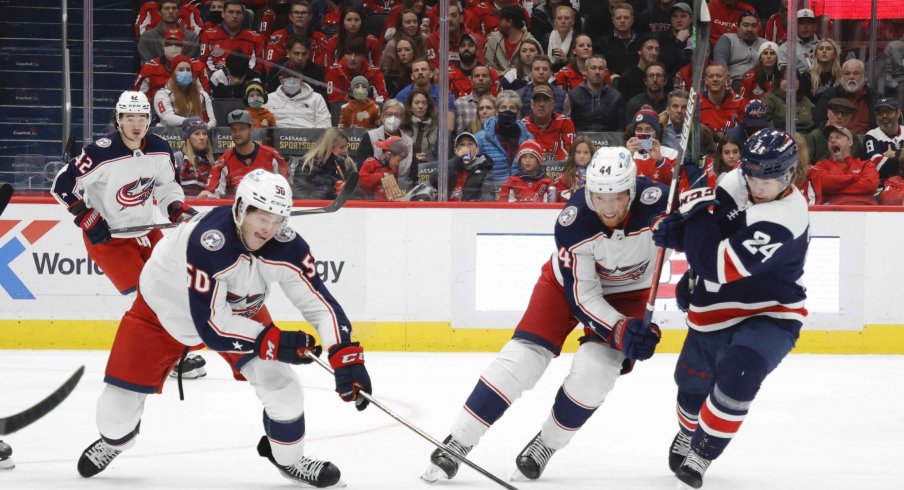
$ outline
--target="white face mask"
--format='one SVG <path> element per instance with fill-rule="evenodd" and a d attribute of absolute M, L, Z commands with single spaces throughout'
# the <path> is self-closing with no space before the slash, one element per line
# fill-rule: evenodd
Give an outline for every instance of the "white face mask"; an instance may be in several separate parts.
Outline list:
<path fill-rule="evenodd" d="M 300 88 L 301 81 L 297 78 L 286 78 L 283 82 L 283 89 L 286 94 L 291 97 L 295 95 L 300 92 L 301 86 Z"/>
<path fill-rule="evenodd" d="M 182 46 L 164 46 L 164 55 L 167 60 L 171 60 L 182 53 Z"/>
<path fill-rule="evenodd" d="M 384 128 L 386 131 L 393 132 L 397 131 L 399 128 L 401 123 L 401 119 L 395 116 L 389 116 L 384 119 Z"/>

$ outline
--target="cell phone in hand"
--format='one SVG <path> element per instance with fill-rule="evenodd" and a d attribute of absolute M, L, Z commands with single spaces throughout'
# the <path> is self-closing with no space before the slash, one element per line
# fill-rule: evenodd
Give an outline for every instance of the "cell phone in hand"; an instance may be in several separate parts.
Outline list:
<path fill-rule="evenodd" d="M 640 145 L 641 149 L 648 151 L 653 149 L 653 133 L 640 133 L 635 136 L 640 140 Z"/>

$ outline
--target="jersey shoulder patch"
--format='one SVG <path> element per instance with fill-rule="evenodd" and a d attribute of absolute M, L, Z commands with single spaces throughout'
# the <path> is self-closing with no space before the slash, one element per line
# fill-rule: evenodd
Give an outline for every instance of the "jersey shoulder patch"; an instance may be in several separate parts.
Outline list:
<path fill-rule="evenodd" d="M 285 243 L 293 240 L 298 235 L 291 227 L 285 226 L 280 232 L 276 234 L 274 238 L 279 242 Z"/>
<path fill-rule="evenodd" d="M 648 187 L 642 191 L 640 195 L 640 199 L 641 203 L 648 205 L 653 204 L 661 199 L 663 192 L 661 188 L 655 187 Z"/>
<path fill-rule="evenodd" d="M 96 145 L 101 148 L 105 148 L 109 147 L 112 143 L 112 141 L 108 138 L 104 137 L 95 141 L 95 145 Z"/>
<path fill-rule="evenodd" d="M 225 236 L 219 229 L 211 229 L 202 233 L 200 237 L 200 242 L 201 246 L 210 251 L 217 251 L 223 248 L 225 244 Z"/>
<path fill-rule="evenodd" d="M 558 222 L 561 226 L 566 227 L 572 224 L 576 220 L 578 213 L 578 208 L 572 205 L 566 207 L 560 214 L 558 218 Z"/>

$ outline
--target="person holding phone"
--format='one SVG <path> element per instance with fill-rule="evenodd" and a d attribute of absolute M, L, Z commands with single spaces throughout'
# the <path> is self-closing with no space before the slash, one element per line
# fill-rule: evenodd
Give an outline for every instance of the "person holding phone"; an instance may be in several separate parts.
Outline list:
<path fill-rule="evenodd" d="M 625 146 L 631 151 L 637 167 L 638 175 L 643 175 L 657 182 L 669 185 L 672 179 L 673 171 L 677 157 L 677 151 L 660 143 L 661 122 L 657 113 L 648 106 L 642 106 L 633 119 L 632 123 L 628 126 L 625 136 Z"/>

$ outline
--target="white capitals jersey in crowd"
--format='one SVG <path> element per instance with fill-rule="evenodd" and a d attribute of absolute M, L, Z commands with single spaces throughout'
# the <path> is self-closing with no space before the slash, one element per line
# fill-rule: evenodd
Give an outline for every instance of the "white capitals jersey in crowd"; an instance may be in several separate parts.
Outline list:
<path fill-rule="evenodd" d="M 212 350 L 245 353 L 253 353 L 254 341 L 265 326 L 251 318 L 261 310 L 269 294 L 271 283 L 278 283 L 287 297 L 317 330 L 325 349 L 342 342 L 350 342 L 351 325 L 342 309 L 322 283 L 314 268 L 314 260 L 307 243 L 288 226 L 258 251 L 249 252 L 239 239 L 233 219 L 231 206 L 221 206 L 198 216 L 163 238 L 156 246 L 140 277 L 139 290 L 145 301 L 156 314 L 164 328 L 178 341 L 189 346 L 205 343 Z"/>
<path fill-rule="evenodd" d="M 163 215 L 168 216 L 167 206 L 185 199 L 173 158 L 172 150 L 166 141 L 154 134 L 148 134 L 139 150 L 132 150 L 126 147 L 118 133 L 112 133 L 85 146 L 81 154 L 68 163 L 56 176 L 51 191 L 55 198 L 69 208 L 81 201 L 89 208 L 97 210 L 112 229 L 153 224 L 156 220 L 153 205 L 154 198 Z M 114 238 L 127 238 L 145 235 L 146 231 L 116 234 Z"/>

